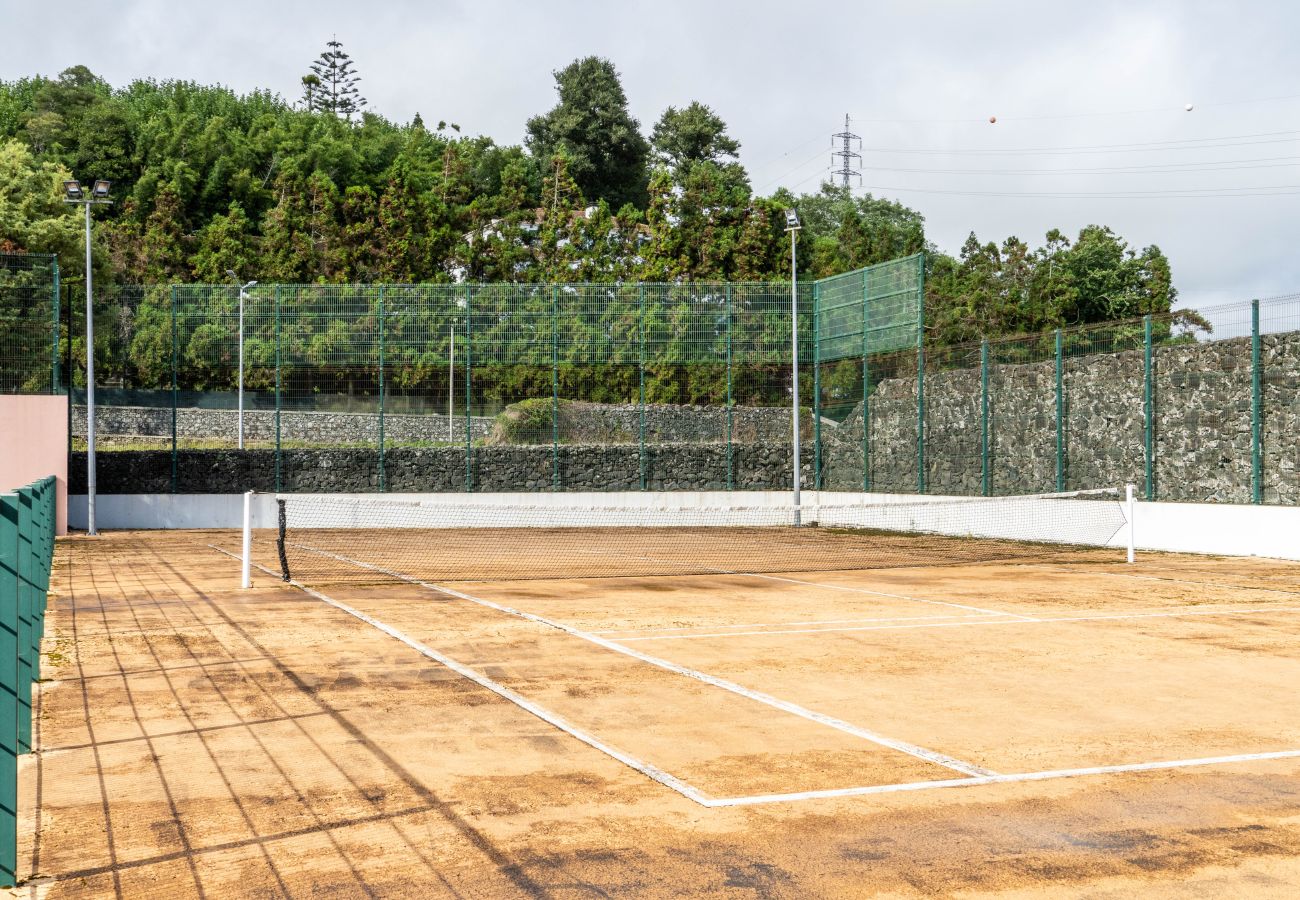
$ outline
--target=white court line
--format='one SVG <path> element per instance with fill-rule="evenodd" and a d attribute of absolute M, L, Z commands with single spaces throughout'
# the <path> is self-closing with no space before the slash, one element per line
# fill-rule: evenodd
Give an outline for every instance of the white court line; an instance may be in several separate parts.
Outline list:
<path fill-rule="evenodd" d="M 445 665 L 598 750 L 708 809 L 823 799 L 830 799 L 935 789 L 1026 782 L 1251 762 L 1300 758 L 1300 750 L 1281 751 L 1021 773 L 1000 774 L 990 772 L 963 778 L 774 794 L 763 794 L 724 798 L 712 798 L 663 770 L 623 753 L 573 727 L 560 717 L 528 701 L 506 688 L 362 613 L 295 582 L 289 582 L 303 591 L 382 630 L 421 653 Z M 233 558 L 240 557 L 221 548 L 209 545 L 213 549 Z M 258 564 L 258 568 L 275 578 L 278 574 Z M 494 606 L 491 602 L 469 598 L 476 602 Z"/>
<path fill-rule="evenodd" d="M 944 788 L 1040 781 L 1057 779 L 1207 766 L 1247 762 L 1300 758 L 1300 750 L 1282 751 L 1188 759 L 1011 774 L 1002 774 L 968 778 L 869 786 L 780 794 L 766 794 L 708 800 L 705 805 L 716 808 L 870 795 Z"/>
<path fill-rule="evenodd" d="M 375 565 L 302 545 L 293 545 L 300 549 L 381 573 L 402 581 L 420 586 L 432 591 L 453 596 L 513 616 L 555 629 L 657 667 L 739 695 L 760 703 L 944 767 L 970 775 L 989 775 L 994 773 L 990 770 L 905 741 L 884 736 L 844 721 L 745 687 L 736 683 L 656 657 L 641 652 L 558 621 L 516 609 L 446 587 L 427 582 Z"/>
<path fill-rule="evenodd" d="M 769 623 L 720 624 L 682 626 L 647 626 L 639 629 L 631 628 L 592 630 L 590 634 L 603 635 L 639 634 L 645 631 L 687 631 L 700 628 L 773 628 L 777 627 L 880 622 L 931 620 L 937 621 L 959 618 L 987 617 L 990 613 L 965 613 L 933 616 L 906 616 L 797 621 Z"/>
<path fill-rule="evenodd" d="M 463 677 L 496 694 L 531 714 L 604 754 L 699 804 L 707 806 L 712 802 L 710 798 L 680 779 L 651 764 L 647 763 L 611 746 L 571 724 L 564 718 L 525 698 L 490 678 L 410 637 L 393 627 L 369 615 L 295 581 L 288 582 L 313 597 L 354 617 L 405 644 L 426 657 L 450 669 Z M 275 578 L 277 574 L 258 564 L 258 568 Z M 211 549 L 239 558 L 221 548 L 209 545 Z"/>
<path fill-rule="evenodd" d="M 717 638 L 747 636 L 825 633 L 845 633 L 866 631 L 958 627 L 972 627 L 992 625 L 1038 625 L 1051 623 L 1199 616 L 1216 616 L 1231 617 L 1250 614 L 1300 612 L 1300 607 L 1266 607 L 1268 608 L 1226 610 L 1220 609 L 1206 610 L 1200 609 L 1177 612 L 1131 613 L 1060 617 L 1044 617 L 1032 619 L 1010 618 L 1003 619 L 981 618 L 964 621 L 947 621 L 898 625 L 884 625 L 853 627 L 774 630 L 676 635 L 656 635 L 619 638 L 620 642 Z"/>

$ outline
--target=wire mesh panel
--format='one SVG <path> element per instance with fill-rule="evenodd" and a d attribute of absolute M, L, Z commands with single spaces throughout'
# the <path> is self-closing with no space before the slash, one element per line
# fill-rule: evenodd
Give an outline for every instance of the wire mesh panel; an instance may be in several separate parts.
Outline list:
<path fill-rule="evenodd" d="M 1251 501 L 1252 403 L 1251 332 L 1251 304 L 1215 308 L 1215 330 L 1231 337 L 1210 341 L 1199 341 L 1170 327 L 1155 336 L 1154 373 L 1155 480 L 1159 499 L 1247 503 Z"/>
<path fill-rule="evenodd" d="M 932 349 L 925 353 L 924 414 L 924 461 L 927 493 L 977 496 L 982 493 L 984 480 L 983 457 L 986 441 L 983 415 L 981 350 L 977 345 Z"/>
<path fill-rule="evenodd" d="M 919 484 L 921 438 L 919 413 L 918 356 L 914 349 L 889 353 L 875 354 L 868 358 L 869 397 L 865 407 L 868 438 L 865 449 L 866 489 L 879 492 L 896 493 L 917 493 Z"/>
<path fill-rule="evenodd" d="M 279 287 L 280 375 L 278 441 L 282 457 L 281 483 L 288 489 L 311 491 L 343 491 L 378 490 L 380 481 L 379 334 L 379 288 L 372 286 L 313 286 Z M 325 449 L 349 451 L 327 457 L 318 452 Z"/>
<path fill-rule="evenodd" d="M 1259 473 L 1258 502 L 1300 504 L 1300 398 L 1300 294 L 1259 301 L 1258 393 L 1257 404 Z"/>
<path fill-rule="evenodd" d="M 57 260 L 54 256 L 34 254 L 7 254 L 0 254 L 0 393 L 56 393 L 60 390 L 58 361 L 59 275 Z"/>
<path fill-rule="evenodd" d="M 1064 330 L 1061 341 L 1061 462 L 1066 489 L 1098 488 L 1117 483 L 1132 483 L 1144 489 L 1144 328 L 1142 319 Z"/>
<path fill-rule="evenodd" d="M 1056 483 L 1056 436 L 1054 334 L 989 342 L 989 431 L 988 448 L 991 495 L 1009 495 L 1054 490 Z"/>

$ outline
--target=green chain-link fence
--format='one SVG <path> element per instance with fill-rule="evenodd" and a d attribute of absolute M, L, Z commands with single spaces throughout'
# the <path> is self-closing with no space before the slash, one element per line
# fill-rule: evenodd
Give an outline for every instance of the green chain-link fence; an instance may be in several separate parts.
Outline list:
<path fill-rule="evenodd" d="M 59 272 L 57 258 L 49 255 L 0 253 L 0 393 L 59 393 L 60 368 L 58 364 Z"/>
<path fill-rule="evenodd" d="M 247 482 L 287 490 L 590 490 L 780 488 L 790 483 L 789 284 L 563 285 L 257 286 L 245 300 L 245 446 L 266 456 L 236 467 Z M 922 263 L 915 257 L 799 287 L 805 483 L 808 488 L 991 495 L 1099 487 L 1130 481 L 1149 499 L 1300 503 L 1294 435 L 1300 432 L 1300 295 L 1202 309 L 1208 332 L 1187 311 L 944 348 L 919 347 Z M 207 472 L 236 464 L 194 455 L 237 444 L 238 290 L 229 286 L 188 286 L 105 290 L 96 301 L 101 447 L 155 448 L 169 453 L 167 478 L 148 489 L 193 491 Z M 73 380 L 81 388 L 81 305 L 69 296 Z"/>

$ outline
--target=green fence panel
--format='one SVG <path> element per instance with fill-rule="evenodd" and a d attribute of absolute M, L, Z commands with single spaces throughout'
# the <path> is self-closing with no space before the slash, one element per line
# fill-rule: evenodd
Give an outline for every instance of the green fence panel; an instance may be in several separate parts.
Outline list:
<path fill-rule="evenodd" d="M 19 570 L 19 498 L 16 492 L 0 494 L 0 883 L 11 885 L 16 884 L 17 818 L 17 758 L 19 754 L 19 725 L 22 707 L 20 701 L 20 636 L 19 617 L 21 586 Z"/>

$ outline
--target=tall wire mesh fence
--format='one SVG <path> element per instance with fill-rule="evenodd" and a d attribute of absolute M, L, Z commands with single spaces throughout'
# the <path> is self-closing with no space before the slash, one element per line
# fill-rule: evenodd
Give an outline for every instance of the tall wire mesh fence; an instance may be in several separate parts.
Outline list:
<path fill-rule="evenodd" d="M 130 475 L 133 490 L 267 490 L 502 491 L 786 488 L 791 482 L 790 285 L 696 284 L 257 286 L 244 297 L 243 458 L 224 452 L 238 445 L 239 291 L 229 286 L 118 287 L 96 292 L 96 350 L 100 448 L 153 450 L 161 455 Z M 1300 464 L 1294 449 L 1300 426 L 1300 294 L 1202 309 L 1198 316 L 1184 311 L 949 347 L 919 347 L 921 269 L 912 259 L 799 287 L 799 340 L 803 484 L 810 489 L 989 496 L 1134 484 L 1144 499 L 1300 503 Z M 60 384 L 73 384 L 75 450 L 83 444 L 84 320 L 75 285 L 65 293 Z"/>
<path fill-rule="evenodd" d="M 57 350 L 59 314 L 59 272 L 57 258 L 51 255 L 0 253 L 0 393 L 58 393 L 60 389 Z"/>

